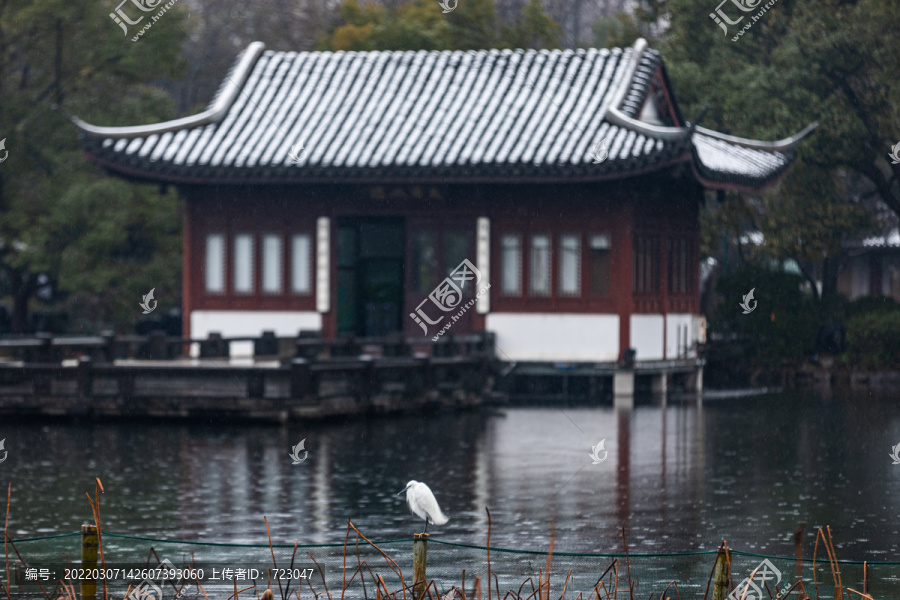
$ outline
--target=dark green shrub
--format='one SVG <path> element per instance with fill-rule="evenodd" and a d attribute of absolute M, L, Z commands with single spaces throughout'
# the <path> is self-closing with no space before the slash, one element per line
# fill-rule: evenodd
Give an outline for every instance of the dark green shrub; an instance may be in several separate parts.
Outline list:
<path fill-rule="evenodd" d="M 726 341 L 731 360 L 751 361 L 760 364 L 772 364 L 791 359 L 802 359 L 816 352 L 816 336 L 822 320 L 821 306 L 812 298 L 800 290 L 805 280 L 800 276 L 756 265 L 748 264 L 719 279 L 716 290 L 726 299 L 717 307 L 715 316 L 710 319 L 710 330 L 713 337 Z M 745 315 L 739 304 L 751 288 L 755 288 L 754 295 L 757 305 L 753 312 Z M 709 352 L 716 352 L 717 344 L 713 341 Z"/>
<path fill-rule="evenodd" d="M 858 314 L 849 319 L 846 326 L 848 347 L 847 358 L 851 365 L 865 369 L 880 369 L 900 367 L 900 310 L 887 310 L 882 309 Z"/>

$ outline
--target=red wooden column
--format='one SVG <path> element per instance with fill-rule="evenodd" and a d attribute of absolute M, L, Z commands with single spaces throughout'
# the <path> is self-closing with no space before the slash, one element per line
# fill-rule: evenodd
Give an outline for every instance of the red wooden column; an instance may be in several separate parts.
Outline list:
<path fill-rule="evenodd" d="M 659 279 L 659 285 L 660 311 L 663 317 L 663 359 L 667 359 L 667 338 L 669 303 L 668 293 L 669 279 L 669 242 L 672 231 L 670 223 L 670 218 L 665 218 L 662 222 L 660 230 Z"/>
<path fill-rule="evenodd" d="M 193 284 L 197 275 L 202 271 L 198 268 L 194 270 L 194 262 L 204 259 L 201 255 L 194 252 L 193 246 L 195 221 L 192 214 L 194 206 L 189 196 L 184 202 L 182 211 L 183 221 L 182 296 L 182 337 L 191 338 L 190 323 L 190 317 L 195 303 L 193 295 L 196 288 Z"/>
<path fill-rule="evenodd" d="M 614 247 L 613 252 L 612 279 L 614 287 L 613 291 L 615 304 L 619 319 L 619 360 L 624 359 L 624 352 L 630 345 L 630 317 L 634 307 L 632 286 L 633 234 L 634 206 L 629 198 L 623 198 L 618 203 L 612 235 Z"/>
<path fill-rule="evenodd" d="M 326 253 L 329 262 L 328 269 L 329 306 L 327 312 L 319 311 L 318 298 L 316 300 L 316 309 L 320 313 L 322 321 L 322 337 L 326 339 L 333 339 L 337 337 L 337 308 L 338 286 L 337 215 L 332 211 L 326 211 L 319 216 L 328 218 L 328 246 Z M 320 248 L 319 237 L 319 222 L 317 218 L 314 238 L 315 250 L 314 270 L 313 277 L 315 282 L 314 293 L 318 296 L 319 284 L 318 276 L 319 270 L 319 254 L 324 248 Z"/>

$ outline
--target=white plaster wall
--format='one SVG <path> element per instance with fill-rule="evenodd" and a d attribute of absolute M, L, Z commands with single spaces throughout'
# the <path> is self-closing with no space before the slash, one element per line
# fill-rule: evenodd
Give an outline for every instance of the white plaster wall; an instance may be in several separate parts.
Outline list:
<path fill-rule="evenodd" d="M 663 338 L 664 326 L 664 315 L 630 315 L 630 347 L 636 350 L 636 360 L 640 361 L 647 360 L 661 360 L 664 356 Z"/>
<path fill-rule="evenodd" d="M 246 336 L 260 337 L 264 330 L 274 331 L 276 336 L 281 337 L 296 336 L 300 329 L 321 330 L 322 320 L 320 313 L 312 311 L 211 311 L 197 310 L 190 313 L 190 332 L 192 338 L 206 338 L 210 332 L 220 332 L 223 338 Z M 234 342 L 230 344 L 231 357 L 253 356 L 253 342 Z"/>
<path fill-rule="evenodd" d="M 696 356 L 696 338 L 697 332 L 695 328 L 695 316 L 690 314 L 668 314 L 666 317 L 666 359 L 675 359 L 685 357 L 684 341 L 685 337 L 685 331 L 687 331 L 687 346 L 688 348 L 687 357 L 692 357 Z"/>
<path fill-rule="evenodd" d="M 582 361 L 616 361 L 619 355 L 619 316 L 614 314 L 599 314 L 490 313 L 486 317 L 486 330 L 496 333 L 497 355 L 501 360 L 569 362 Z"/>

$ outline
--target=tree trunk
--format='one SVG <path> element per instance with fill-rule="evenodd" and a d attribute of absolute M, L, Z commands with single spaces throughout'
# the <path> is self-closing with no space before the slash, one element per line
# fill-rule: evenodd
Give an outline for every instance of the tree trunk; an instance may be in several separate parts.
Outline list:
<path fill-rule="evenodd" d="M 822 288 L 822 297 L 837 294 L 838 275 L 839 265 L 839 259 L 835 258 L 827 257 L 823 259 Z"/>
<path fill-rule="evenodd" d="M 20 334 L 27 333 L 28 315 L 28 303 L 34 290 L 32 285 L 24 279 L 22 272 L 18 270 L 12 270 L 8 272 L 12 283 L 13 309 L 11 319 L 11 326 L 12 332 Z"/>

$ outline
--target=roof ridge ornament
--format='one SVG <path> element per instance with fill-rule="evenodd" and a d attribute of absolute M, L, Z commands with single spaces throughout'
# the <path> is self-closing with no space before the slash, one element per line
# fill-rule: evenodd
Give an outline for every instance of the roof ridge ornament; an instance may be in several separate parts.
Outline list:
<path fill-rule="evenodd" d="M 820 124 L 816 120 L 794 136 L 771 142 L 767 142 L 732 136 L 698 126 L 708 108 L 704 109 L 700 116 L 686 127 L 672 127 L 653 125 L 628 116 L 619 109 L 622 102 L 635 76 L 642 57 L 649 45 L 644 38 L 639 38 L 634 42 L 632 55 L 623 77 L 624 85 L 620 86 L 606 114 L 606 119 L 612 123 L 622 126 L 652 138 L 674 141 L 692 139 L 694 135 L 699 134 L 746 148 L 768 152 L 789 152 Z"/>
<path fill-rule="evenodd" d="M 85 133 L 94 137 L 121 139 L 146 137 L 183 129 L 196 127 L 218 122 L 225 116 L 239 94 L 265 47 L 263 42 L 256 41 L 249 44 L 234 68 L 232 74 L 225 79 L 233 85 L 226 88 L 216 97 L 213 105 L 202 113 L 165 122 L 141 126 L 111 127 L 94 126 L 76 117 L 62 113 L 80 129 Z"/>
<path fill-rule="evenodd" d="M 690 129 L 683 127 L 673 127 L 653 125 L 628 116 L 623 112 L 619 108 L 633 81 L 642 57 L 648 46 L 646 39 L 638 37 L 632 48 L 633 52 L 622 79 L 623 83 L 616 93 L 606 114 L 606 119 L 614 124 L 622 126 L 652 138 L 666 140 L 682 140 L 690 136 Z"/>

